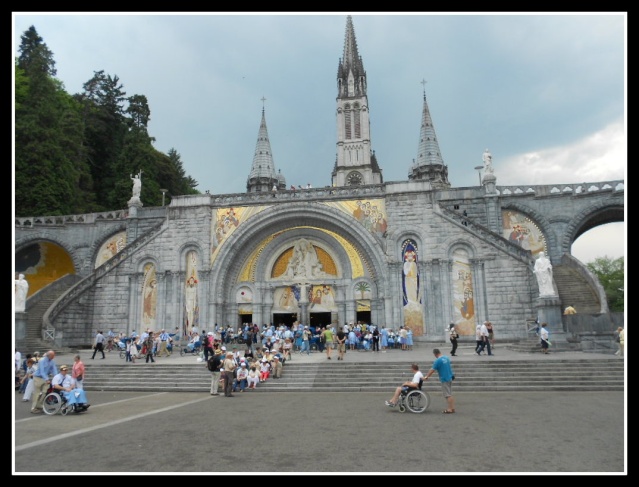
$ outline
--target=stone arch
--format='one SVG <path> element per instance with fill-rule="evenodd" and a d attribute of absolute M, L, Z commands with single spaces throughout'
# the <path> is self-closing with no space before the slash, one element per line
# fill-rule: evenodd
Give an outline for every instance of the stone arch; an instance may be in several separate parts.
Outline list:
<path fill-rule="evenodd" d="M 513 202 L 501 207 L 502 211 L 512 210 L 517 211 L 525 215 L 533 221 L 541 231 L 546 241 L 546 244 L 549 255 L 548 254 L 549 259 L 553 254 L 552 250 L 557 248 L 558 239 L 553 226 L 553 222 L 546 216 L 531 206 L 514 202 Z M 500 231 L 503 226 L 500 213 Z"/>
<path fill-rule="evenodd" d="M 621 222 L 625 221 L 624 208 L 623 204 L 613 203 L 606 201 L 598 201 L 579 212 L 571 219 L 566 228 L 561 240 L 561 249 L 562 253 L 570 253 L 572 245 L 582 234 L 598 226 L 610 223 Z"/>
<path fill-rule="evenodd" d="M 42 242 L 46 242 L 54 244 L 62 248 L 68 253 L 72 260 L 74 269 L 76 274 L 81 274 L 82 266 L 82 255 L 78 248 L 61 238 L 57 235 L 53 236 L 51 232 L 44 231 L 31 234 L 25 238 L 16 240 L 14 254 L 16 256 L 30 245 Z"/>
<path fill-rule="evenodd" d="M 68 274 L 79 275 L 81 267 L 82 257 L 79 249 L 65 246 L 59 239 L 46 238 L 33 238 L 26 240 L 16 247 L 14 256 L 15 260 L 15 271 L 25 274 L 26 279 L 29 283 L 29 296 L 53 283 Z"/>
<path fill-rule="evenodd" d="M 445 301 L 450 303 L 450 317 L 449 322 L 453 322 L 457 325 L 458 333 L 463 336 L 470 336 L 474 334 L 476 318 L 479 310 L 477 298 L 481 295 L 481 288 L 478 289 L 479 277 L 473 264 L 476 255 L 476 250 L 470 242 L 458 240 L 448 246 L 447 252 L 449 265 L 447 270 L 449 283 Z"/>
<path fill-rule="evenodd" d="M 187 241 L 182 244 L 177 250 L 179 271 L 175 275 L 175 282 L 172 282 L 172 288 L 176 296 L 175 300 L 179 305 L 177 312 L 178 319 L 182 325 L 182 333 L 186 334 L 195 326 L 200 326 L 204 295 L 202 275 L 207 275 L 205 260 L 207 252 L 203 251 L 197 242 Z M 190 266 L 188 260 L 191 252 L 195 253 L 196 259 L 195 266 Z"/>
<path fill-rule="evenodd" d="M 300 227 L 300 232 L 294 232 L 298 235 L 312 234 L 314 238 L 326 243 L 327 248 L 331 248 L 334 255 L 344 261 L 340 250 L 325 233 L 318 230 L 312 230 L 312 226 L 334 233 L 351 244 L 367 269 L 367 273 L 372 280 L 384 283 L 386 276 L 385 258 L 374 238 L 363 226 L 359 224 L 349 215 L 335 208 L 321 204 L 310 204 L 301 202 L 289 204 L 285 207 L 269 208 L 256 214 L 241 224 L 222 246 L 211 270 L 211 282 L 215 282 L 215 295 L 210 295 L 211 302 L 223 307 L 234 298 L 232 294 L 244 263 L 259 244 L 269 237 L 280 234 L 291 229 Z M 262 266 L 258 272 L 262 275 L 266 275 L 269 258 L 268 254 L 258 265 Z M 265 246 L 267 253 L 281 247 L 277 245 Z M 217 313 L 217 320 L 228 318 L 223 311 Z"/>
<path fill-rule="evenodd" d="M 393 235 L 392 239 L 393 243 L 393 253 L 398 262 L 403 262 L 402 247 L 403 243 L 407 240 L 413 241 L 416 245 L 418 250 L 419 258 L 418 262 L 424 260 L 424 245 L 420 236 L 414 232 L 403 232 Z"/>
<path fill-rule="evenodd" d="M 88 258 L 92 264 L 91 268 L 95 269 L 119 252 L 112 253 L 113 249 L 109 249 L 108 254 L 102 257 L 102 249 L 106 242 L 117 235 L 123 233 L 125 234 L 124 246 L 126 246 L 126 229 L 122 228 L 121 230 L 114 231 L 104 236 L 100 236 L 92 245 L 88 253 L 89 257 Z M 97 264 L 101 261 L 101 264 Z"/>
<path fill-rule="evenodd" d="M 272 280 L 272 269 L 276 262 L 282 254 L 292 247 L 297 240 L 303 237 L 310 241 L 314 246 L 319 248 L 326 252 L 335 265 L 336 273 L 329 276 L 328 279 L 342 278 L 350 270 L 347 258 L 340 244 L 330 235 L 319 229 L 294 227 L 284 233 L 289 233 L 283 240 L 278 241 L 274 240 L 267 245 L 264 250 L 265 258 L 260 260 L 256 273 L 262 277 L 262 280 Z"/>
<path fill-rule="evenodd" d="M 89 267 L 92 271 L 94 268 L 94 264 L 98 257 L 98 253 L 103 244 L 110 238 L 118 233 L 125 231 L 126 233 L 127 227 L 126 222 L 120 222 L 115 226 L 110 226 L 100 231 L 91 244 L 87 253 L 87 258 L 91 264 Z"/>

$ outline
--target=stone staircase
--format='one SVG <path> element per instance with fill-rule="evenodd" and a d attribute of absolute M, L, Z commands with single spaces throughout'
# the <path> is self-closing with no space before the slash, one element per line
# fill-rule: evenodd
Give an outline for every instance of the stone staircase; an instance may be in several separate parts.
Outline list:
<path fill-rule="evenodd" d="M 59 297 L 76 283 L 74 279 L 59 279 L 54 286 L 49 286 L 39 291 L 37 298 L 27 302 L 27 314 L 26 331 L 24 339 L 16 340 L 16 348 L 24 354 L 31 353 L 35 351 L 39 351 L 43 353 L 47 350 L 53 350 L 58 351 L 52 342 L 45 341 L 42 337 L 43 318 L 44 314 Z"/>
<path fill-rule="evenodd" d="M 581 314 L 596 314 L 600 312 L 600 304 L 598 296 L 584 277 L 574 269 L 566 265 L 555 265 L 553 268 L 553 275 L 561 302 L 564 307 L 572 304 Z"/>
<path fill-rule="evenodd" d="M 540 338 L 536 336 L 530 336 L 532 337 L 508 344 L 508 349 L 516 352 L 525 353 L 541 353 Z M 572 351 L 584 351 L 580 342 L 556 340 L 552 342 L 552 335 L 551 338 L 551 343 L 550 352 L 552 353 Z M 610 353 L 614 353 L 613 349 Z M 601 352 L 601 349 L 596 351 Z"/>
<path fill-rule="evenodd" d="M 588 391 L 624 391 L 624 361 L 616 358 L 592 360 L 586 359 L 565 359 L 549 357 L 545 360 L 511 360 L 487 362 L 458 362 L 453 365 L 456 376 L 454 387 L 455 392 L 475 392 L 498 391 L 527 392 Z M 389 392 L 401 382 L 410 379 L 407 362 L 370 363 L 292 363 L 285 365 L 282 378 L 269 380 L 258 385 L 257 392 Z M 123 363 L 119 365 L 86 366 L 88 372 L 84 387 L 88 391 L 181 392 L 192 392 L 207 393 L 210 389 L 210 374 L 203 364 L 163 364 L 135 365 Z M 424 390 L 431 393 L 440 393 L 439 380 L 435 376 L 424 385 Z"/>

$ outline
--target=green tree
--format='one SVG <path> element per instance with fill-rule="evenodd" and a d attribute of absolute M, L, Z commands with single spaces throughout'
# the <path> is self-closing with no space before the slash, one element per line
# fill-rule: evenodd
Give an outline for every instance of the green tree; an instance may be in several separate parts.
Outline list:
<path fill-rule="evenodd" d="M 14 108 L 19 109 L 26 98 L 28 94 L 29 89 L 28 82 L 28 78 L 26 77 L 24 69 L 20 68 L 18 64 L 18 60 L 16 58 L 15 65 L 15 100 Z"/>
<path fill-rule="evenodd" d="M 86 158 L 94 183 L 94 189 L 100 212 L 123 207 L 113 190 L 118 182 L 122 183 L 123 176 L 117 172 L 118 167 L 117 163 L 121 155 L 125 136 L 128 130 L 124 113 L 124 105 L 126 98 L 118 77 L 107 75 L 102 71 L 95 71 L 93 77 L 83 85 L 83 93 L 74 96 L 81 106 L 82 118 L 84 125 L 86 146 L 85 150 Z"/>
<path fill-rule="evenodd" d="M 16 71 L 20 70 L 20 76 L 16 78 L 16 95 L 20 99 L 15 108 L 15 207 L 17 216 L 73 214 L 82 208 L 82 200 L 87 196 L 78 185 L 85 171 L 82 160 L 82 129 L 76 105 L 64 90 L 62 84 L 52 76 L 55 70 L 51 52 L 32 26 L 23 36 Z"/>
<path fill-rule="evenodd" d="M 170 185 L 164 186 L 165 188 L 169 188 L 171 193 L 175 195 L 185 194 L 201 194 L 196 188 L 199 183 L 191 177 L 186 175 L 181 158 L 181 156 L 173 147 L 167 153 L 170 163 L 179 179 L 178 187 L 174 187 Z"/>
<path fill-rule="evenodd" d="M 15 207 L 17 216 L 43 216 L 105 211 L 124 208 L 131 195 L 130 174 L 143 170 L 142 199 L 146 205 L 160 205 L 162 200 L 160 188 L 168 188 L 169 195 L 198 194 L 196 181 L 185 174 L 179 154 L 173 148 L 168 155 L 156 150 L 153 146 L 155 139 L 147 134 L 151 111 L 145 95 L 134 95 L 128 98 L 118 77 L 109 75 L 102 71 L 94 71 L 93 77 L 83 85 L 83 93 L 71 95 L 66 92 L 61 82 L 55 78 L 56 72 L 53 54 L 32 25 L 22 36 L 18 55 L 15 59 Z"/>
<path fill-rule="evenodd" d="M 597 276 L 606 294 L 609 310 L 612 312 L 624 312 L 624 296 L 625 292 L 624 285 L 624 257 L 613 259 L 605 256 L 600 258 L 596 258 L 594 262 L 586 264 L 588 269 Z"/>
<path fill-rule="evenodd" d="M 56 76 L 57 72 L 55 66 L 55 62 L 53 58 L 53 54 L 38 34 L 34 26 L 30 26 L 21 37 L 20 54 L 18 59 L 18 63 L 20 67 L 31 74 L 39 73 L 50 77 Z"/>

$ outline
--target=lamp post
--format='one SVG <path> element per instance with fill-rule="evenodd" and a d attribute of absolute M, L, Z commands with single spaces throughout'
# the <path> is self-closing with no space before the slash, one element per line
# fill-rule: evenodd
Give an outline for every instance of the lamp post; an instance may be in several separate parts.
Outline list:
<path fill-rule="evenodd" d="M 168 189 L 160 189 L 160 190 L 162 193 L 162 206 L 164 206 L 165 202 L 165 193 L 168 192 Z"/>
<path fill-rule="evenodd" d="M 479 183 L 480 187 L 481 185 L 481 172 L 480 172 L 483 168 L 483 166 L 481 164 L 480 166 L 476 166 L 474 169 L 478 171 Z"/>

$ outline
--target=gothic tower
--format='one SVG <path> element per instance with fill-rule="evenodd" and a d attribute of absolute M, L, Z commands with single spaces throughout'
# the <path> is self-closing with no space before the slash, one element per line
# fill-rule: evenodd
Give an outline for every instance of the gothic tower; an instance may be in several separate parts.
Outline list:
<path fill-rule="evenodd" d="M 367 96 L 367 79 L 362 60 L 358 53 L 357 45 L 351 15 L 347 19 L 343 57 L 339 63 L 337 77 L 338 92 L 337 101 L 337 155 L 335 164 L 332 174 L 332 186 L 342 186 L 383 183 L 383 178 L 374 153 L 371 149 L 369 106 Z"/>
<path fill-rule="evenodd" d="M 281 172 L 276 173 L 265 119 L 265 111 L 263 106 L 262 112 L 262 116 L 257 139 L 252 167 L 247 182 L 247 192 L 264 192 L 271 191 L 274 186 L 279 190 L 286 189 L 286 181 Z M 266 100 L 262 97 L 262 101 Z"/>
<path fill-rule="evenodd" d="M 448 169 L 443 161 L 428 106 L 424 87 L 422 118 L 421 124 L 420 139 L 418 147 L 417 159 L 414 160 L 408 174 L 409 180 L 425 180 L 430 181 L 433 189 L 447 189 L 451 186 L 448 180 Z"/>

